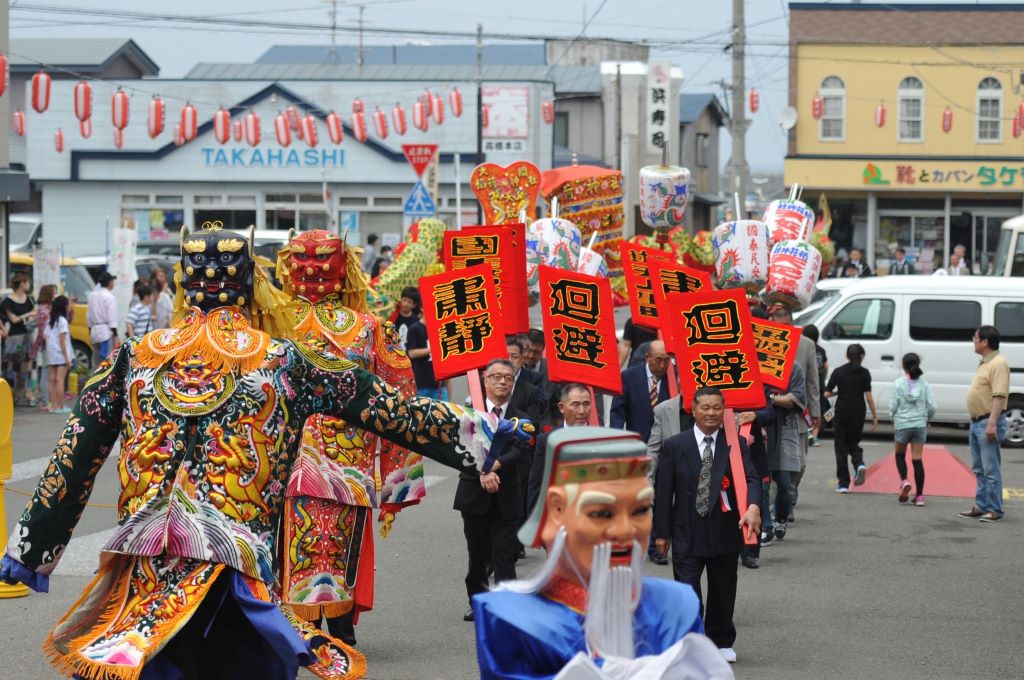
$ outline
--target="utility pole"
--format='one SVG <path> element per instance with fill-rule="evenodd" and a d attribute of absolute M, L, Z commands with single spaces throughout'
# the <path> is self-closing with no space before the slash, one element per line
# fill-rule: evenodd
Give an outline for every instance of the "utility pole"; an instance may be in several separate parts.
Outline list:
<path fill-rule="evenodd" d="M 358 46 L 357 63 L 361 74 L 362 68 L 364 64 L 364 50 L 363 46 L 364 30 L 363 31 L 364 23 L 364 18 L 365 4 L 358 4 L 359 16 L 358 24 L 359 30 L 359 39 Z"/>
<path fill-rule="evenodd" d="M 483 59 L 482 24 L 477 23 L 477 37 L 476 41 L 477 53 L 476 84 L 477 88 L 477 132 L 476 136 L 477 144 L 477 163 L 481 165 L 484 161 L 483 148 L 483 116 L 484 106 L 482 98 L 483 66 Z M 477 219 L 479 224 L 483 224 L 483 215 L 482 204 L 478 201 Z"/>
<path fill-rule="evenodd" d="M 744 0 L 733 0 L 732 85 L 732 103 L 730 115 L 730 130 L 732 141 L 732 155 L 731 162 L 733 178 L 733 191 L 739 194 L 741 209 L 744 214 L 737 215 L 735 219 L 744 219 L 746 210 L 747 182 L 747 165 L 745 151 L 745 135 L 748 124 L 745 113 L 745 29 Z"/>

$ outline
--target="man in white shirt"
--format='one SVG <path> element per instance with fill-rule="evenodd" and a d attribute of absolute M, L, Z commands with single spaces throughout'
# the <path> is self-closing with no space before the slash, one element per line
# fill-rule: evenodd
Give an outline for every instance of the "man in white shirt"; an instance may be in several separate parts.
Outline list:
<path fill-rule="evenodd" d="M 90 338 L 93 349 L 93 367 L 97 365 L 111 353 L 117 342 L 117 333 L 118 321 L 117 302 L 112 290 L 116 277 L 105 271 L 100 275 L 97 287 L 89 294 L 87 302 L 87 316 L 86 321 L 90 331 Z"/>

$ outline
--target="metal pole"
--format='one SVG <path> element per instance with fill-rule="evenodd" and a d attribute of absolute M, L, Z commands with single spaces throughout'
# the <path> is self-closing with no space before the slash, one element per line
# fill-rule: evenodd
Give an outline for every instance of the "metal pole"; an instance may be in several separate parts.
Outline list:
<path fill-rule="evenodd" d="M 359 14 L 359 40 L 357 60 L 358 65 L 361 75 L 362 68 L 364 64 L 363 47 L 363 40 L 364 36 L 363 27 L 363 18 L 365 9 L 365 5 L 361 4 L 358 6 Z"/>
<path fill-rule="evenodd" d="M 744 97 L 745 89 L 745 29 L 744 0 L 733 0 L 733 17 L 734 21 L 732 51 L 732 109 L 731 113 L 732 159 L 734 189 L 740 195 L 742 210 L 746 213 L 747 181 L 746 173 L 745 136 L 747 126 Z M 737 219 L 744 219 L 746 215 L 737 215 Z"/>
<path fill-rule="evenodd" d="M 616 168 L 621 169 L 622 165 L 622 93 L 621 70 L 621 64 L 616 64 L 616 82 L 615 86 L 616 100 Z"/>
<path fill-rule="evenodd" d="M 477 95 L 477 164 L 484 163 L 482 131 L 483 133 L 483 102 L 482 97 L 483 63 L 482 24 L 477 24 L 477 68 L 476 73 Z M 478 223 L 483 224 L 483 214 L 482 205 L 478 200 L 477 217 Z"/>
<path fill-rule="evenodd" d="M 461 170 L 460 166 L 461 156 L 459 152 L 454 152 L 454 170 L 455 192 L 456 214 L 454 225 L 456 230 L 461 228 L 462 209 L 461 192 Z"/>

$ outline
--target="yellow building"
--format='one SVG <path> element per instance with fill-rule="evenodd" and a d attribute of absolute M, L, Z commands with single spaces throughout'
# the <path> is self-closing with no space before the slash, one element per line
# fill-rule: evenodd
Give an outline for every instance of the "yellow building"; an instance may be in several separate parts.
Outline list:
<path fill-rule="evenodd" d="M 861 248 L 875 271 L 886 274 L 897 246 L 903 246 L 921 274 L 945 265 L 953 246 L 966 245 L 968 260 L 975 273 L 988 273 L 1003 220 L 1024 212 L 1024 120 L 1014 123 L 1019 112 L 1024 115 L 1024 12 L 1021 5 L 951 5 L 790 3 L 789 103 L 799 115 L 790 135 L 785 168 L 785 183 L 804 186 L 803 200 L 815 206 L 819 193 L 825 193 L 832 208 L 832 235 L 839 249 Z"/>

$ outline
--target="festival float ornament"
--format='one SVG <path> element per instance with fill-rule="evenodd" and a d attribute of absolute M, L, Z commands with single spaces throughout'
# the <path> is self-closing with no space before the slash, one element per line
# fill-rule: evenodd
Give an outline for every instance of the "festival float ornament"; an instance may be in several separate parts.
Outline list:
<path fill-rule="evenodd" d="M 425 106 L 421 100 L 417 100 L 413 105 L 413 126 L 423 132 L 427 131 L 429 124 Z"/>
<path fill-rule="evenodd" d="M 462 95 L 457 86 L 453 88 L 449 94 L 449 103 L 452 114 L 456 118 L 461 117 L 463 110 L 463 104 Z"/>
<path fill-rule="evenodd" d="M 148 106 L 147 121 L 147 132 L 153 140 L 163 132 L 165 124 L 165 104 L 158 95 L 154 95 Z"/>
<path fill-rule="evenodd" d="M 759 94 L 757 89 L 751 88 L 749 92 L 749 107 L 752 114 L 757 112 L 759 108 Z"/>
<path fill-rule="evenodd" d="M 92 131 L 92 127 L 91 118 L 86 118 L 85 120 L 81 120 L 79 124 L 80 129 L 80 133 L 83 139 L 87 139 L 91 137 Z"/>
<path fill-rule="evenodd" d="M 182 109 L 180 128 L 182 137 L 186 142 L 191 141 L 196 137 L 198 126 L 198 116 L 196 108 L 188 101 Z"/>
<path fill-rule="evenodd" d="M 361 98 L 357 98 L 353 100 L 352 107 L 352 114 L 360 113 L 364 113 L 365 109 L 364 103 Z"/>
<path fill-rule="evenodd" d="M 0 96 L 2 96 L 6 90 L 9 80 L 9 61 L 5 53 L 0 52 Z"/>
<path fill-rule="evenodd" d="M 807 240 L 813 228 L 815 220 L 815 213 L 809 206 L 796 198 L 800 186 L 794 183 L 791 188 L 789 199 L 775 200 L 769 203 L 762 216 L 762 220 L 767 226 L 770 243 L 775 243 L 786 240 Z"/>
<path fill-rule="evenodd" d="M 352 114 L 351 126 L 354 138 L 361 143 L 365 143 L 367 138 L 367 128 L 364 111 L 360 111 Z"/>
<path fill-rule="evenodd" d="M 330 111 L 325 118 L 325 122 L 329 138 L 333 144 L 337 145 L 342 143 L 344 137 L 343 124 L 340 115 L 334 111 Z"/>
<path fill-rule="evenodd" d="M 658 244 L 668 244 L 668 231 L 683 224 L 688 198 L 688 186 L 691 176 L 690 171 L 685 167 L 663 164 L 641 167 L 639 174 L 639 185 L 641 217 L 645 224 L 656 231 Z"/>
<path fill-rule="evenodd" d="M 92 89 L 90 84 L 83 80 L 76 84 L 73 90 L 75 116 L 80 122 L 90 119 L 92 112 Z"/>
<path fill-rule="evenodd" d="M 545 124 L 552 124 L 555 117 L 553 103 L 549 100 L 544 100 L 541 105 L 541 113 L 542 119 Z"/>
<path fill-rule="evenodd" d="M 392 120 L 393 126 L 397 134 L 401 136 L 405 136 L 407 129 L 407 123 L 405 110 L 400 104 L 396 103 L 395 107 L 392 110 Z"/>
<path fill-rule="evenodd" d="M 821 254 L 822 267 L 827 268 L 835 260 L 836 252 L 835 244 L 827 234 L 823 230 L 812 232 L 810 240 L 811 245 Z"/>
<path fill-rule="evenodd" d="M 539 267 L 543 265 L 562 270 L 574 272 L 578 270 L 582 242 L 579 230 L 572 222 L 554 217 L 535 220 L 526 231 L 526 263 L 527 286 L 532 295 L 539 295 Z"/>
<path fill-rule="evenodd" d="M 386 114 L 378 108 L 375 111 L 373 115 L 373 122 L 375 134 L 381 140 L 387 139 L 388 135 L 388 127 Z"/>
<path fill-rule="evenodd" d="M 820 95 L 816 95 L 812 100 L 812 117 L 816 120 L 820 120 L 823 115 L 823 100 Z"/>
<path fill-rule="evenodd" d="M 124 140 L 124 130 L 113 129 L 113 141 L 115 148 L 119 149 L 123 148 Z"/>
<path fill-rule="evenodd" d="M 942 115 L 942 129 L 945 134 L 951 131 L 953 123 L 953 113 L 950 108 L 947 107 L 944 111 Z"/>
<path fill-rule="evenodd" d="M 244 134 L 244 130 L 243 123 L 241 120 L 237 120 L 232 123 L 232 140 L 238 142 L 243 140 Z"/>
<path fill-rule="evenodd" d="M 280 113 L 275 117 L 274 124 L 275 134 L 279 145 L 283 147 L 289 146 L 291 142 L 291 132 L 288 115 Z"/>
<path fill-rule="evenodd" d="M 775 244 L 772 248 L 769 261 L 768 282 L 762 294 L 764 300 L 768 305 L 781 304 L 794 311 L 801 309 L 810 303 L 821 269 L 822 257 L 819 251 L 806 241 L 786 240 Z"/>
<path fill-rule="evenodd" d="M 712 243 L 714 254 L 715 272 L 713 278 L 714 286 L 720 289 L 742 288 L 751 296 L 756 296 L 765 286 L 767 282 L 769 263 L 769 226 L 763 222 L 755 220 L 738 220 L 720 224 L 712 231 Z"/>
<path fill-rule="evenodd" d="M 886 120 L 886 115 L 887 111 L 884 102 L 880 102 L 876 107 L 874 117 L 874 122 L 877 128 L 884 127 Z"/>
<path fill-rule="evenodd" d="M 231 126 L 230 113 L 222 107 L 214 114 L 214 134 L 216 141 L 222 145 L 231 140 Z"/>
<path fill-rule="evenodd" d="M 317 134 L 316 120 L 314 116 L 308 113 L 301 121 L 300 128 L 302 131 L 302 137 L 306 142 L 311 149 L 316 146 L 318 141 Z"/>
<path fill-rule="evenodd" d="M 533 164 L 522 160 L 505 167 L 492 163 L 485 163 L 477 166 L 471 174 L 470 185 L 483 210 L 486 225 L 498 225 L 520 220 L 522 211 L 531 222 L 536 219 L 536 204 L 541 182 L 540 170 Z"/>
<path fill-rule="evenodd" d="M 130 100 L 128 94 L 124 92 L 120 87 L 111 97 L 111 117 L 113 128 L 122 130 L 128 126 L 130 109 Z"/>
<path fill-rule="evenodd" d="M 39 113 L 45 112 L 48 108 L 50 101 L 52 79 L 50 75 L 41 70 L 32 77 L 31 96 L 32 108 Z"/>
<path fill-rule="evenodd" d="M 18 137 L 23 137 L 25 133 L 25 113 L 21 110 L 16 110 L 12 115 L 12 126 L 13 130 Z"/>
<path fill-rule="evenodd" d="M 261 136 L 260 121 L 259 115 L 255 111 L 251 111 L 243 118 L 243 130 L 246 143 L 253 147 L 259 146 Z"/>
<path fill-rule="evenodd" d="M 55 148 L 58 153 L 62 153 L 64 149 L 64 136 L 62 131 L 59 127 L 54 134 L 54 142 Z"/>

